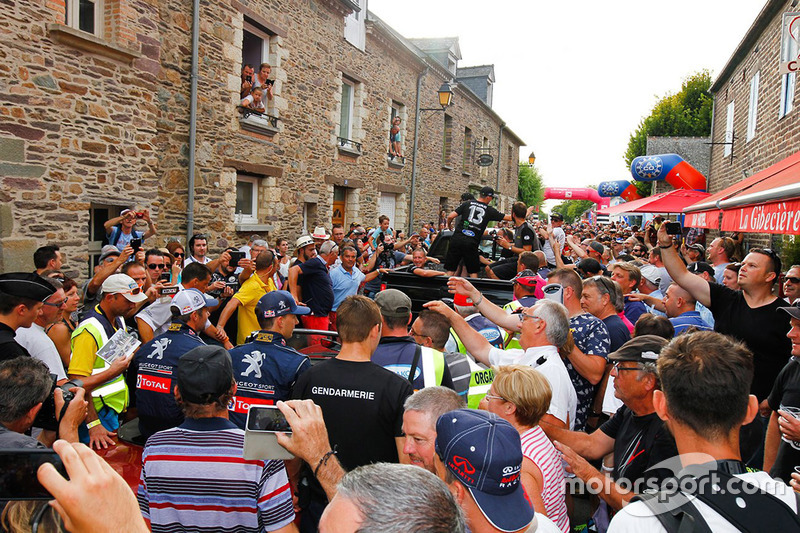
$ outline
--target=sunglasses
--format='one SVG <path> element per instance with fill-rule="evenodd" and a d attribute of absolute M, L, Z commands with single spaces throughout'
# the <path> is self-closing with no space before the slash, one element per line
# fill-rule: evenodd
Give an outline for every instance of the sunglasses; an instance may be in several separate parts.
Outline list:
<path fill-rule="evenodd" d="M 207 235 L 205 234 L 196 234 L 191 237 L 192 240 L 199 240 L 197 239 L 207 240 Z"/>
<path fill-rule="evenodd" d="M 537 316 L 531 315 L 529 315 L 521 311 L 520 311 L 518 315 L 518 316 L 520 323 L 525 322 L 523 321 L 527 318 L 535 320 L 543 320 L 542 318 Z"/>
<path fill-rule="evenodd" d="M 43 305 L 48 306 L 59 308 L 63 306 L 68 300 L 69 299 L 65 299 L 58 302 L 43 302 Z"/>
<path fill-rule="evenodd" d="M 796 277 L 785 277 L 785 281 L 788 282 L 795 284 L 800 283 L 800 278 Z"/>
<path fill-rule="evenodd" d="M 157 269 L 161 269 L 166 268 L 166 265 L 160 264 L 149 264 L 148 263 L 147 268 L 153 270 Z"/>
<path fill-rule="evenodd" d="M 126 294 L 136 295 L 141 294 L 142 290 L 139 286 L 135 288 L 130 290 L 116 293 L 117 294 L 125 295 Z"/>
<path fill-rule="evenodd" d="M 185 254 L 183 253 L 173 253 L 172 255 L 176 257 L 185 257 Z"/>

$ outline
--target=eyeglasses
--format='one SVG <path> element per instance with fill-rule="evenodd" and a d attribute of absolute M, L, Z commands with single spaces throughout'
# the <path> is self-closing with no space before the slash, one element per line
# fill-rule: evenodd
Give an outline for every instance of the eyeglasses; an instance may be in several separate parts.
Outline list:
<path fill-rule="evenodd" d="M 800 283 L 800 278 L 796 277 L 785 277 L 785 281 L 788 282 L 795 284 Z"/>
<path fill-rule="evenodd" d="M 409 330 L 409 334 L 414 337 L 430 337 L 422 334 L 414 331 L 413 328 L 410 328 Z"/>
<path fill-rule="evenodd" d="M 518 316 L 520 323 L 524 322 L 525 318 L 527 318 L 537 320 L 543 320 L 542 318 L 537 316 L 531 315 L 529 315 L 521 311 L 520 311 L 518 315 Z"/>
<path fill-rule="evenodd" d="M 486 394 L 485 397 L 488 400 L 495 399 L 503 401 L 508 401 L 504 398 L 499 396 L 488 394 Z"/>
<path fill-rule="evenodd" d="M 183 253 L 173 253 L 172 255 L 176 257 L 181 257 L 181 258 L 185 257 L 185 254 Z"/>
<path fill-rule="evenodd" d="M 67 303 L 68 299 L 65 298 L 65 299 L 58 302 L 43 302 L 43 305 L 48 306 L 59 308 L 63 306 L 63 305 Z"/>
<path fill-rule="evenodd" d="M 157 269 L 161 269 L 166 268 L 166 265 L 162 264 L 149 264 L 148 263 L 147 268 L 153 270 Z"/>
<path fill-rule="evenodd" d="M 642 368 L 638 366 L 634 367 L 622 367 L 620 366 L 622 362 L 618 361 L 613 364 L 613 368 L 618 372 L 623 371 L 639 371 L 643 370 Z"/>

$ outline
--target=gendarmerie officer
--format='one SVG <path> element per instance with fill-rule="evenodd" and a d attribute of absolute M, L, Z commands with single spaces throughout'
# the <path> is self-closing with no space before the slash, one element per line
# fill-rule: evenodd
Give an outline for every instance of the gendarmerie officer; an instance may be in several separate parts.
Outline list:
<path fill-rule="evenodd" d="M 35 320 L 44 301 L 56 291 L 52 285 L 35 273 L 20 273 L 8 273 L 0 275 L 0 361 L 12 359 L 17 357 L 30 355 L 25 348 L 18 344 L 15 339 L 15 331 L 20 327 L 29 328 Z"/>
<path fill-rule="evenodd" d="M 177 293 L 173 299 L 170 306 L 172 321 L 166 332 L 141 346 L 136 353 L 133 364 L 137 366 L 136 381 L 136 401 L 139 417 L 139 429 L 145 439 L 157 432 L 180 425 L 184 419 L 183 411 L 175 402 L 173 374 L 181 356 L 196 347 L 205 345 L 198 335 L 205 327 L 211 308 L 218 306 L 218 300 L 207 297 L 198 289 L 186 289 Z"/>
<path fill-rule="evenodd" d="M 299 306 L 288 291 L 270 291 L 259 299 L 255 310 L 260 329 L 251 336 L 251 341 L 230 350 L 237 389 L 229 407 L 230 420 L 239 427 L 244 428 L 250 405 L 271 405 L 280 400 L 287 400 L 291 398 L 291 390 L 298 377 L 311 367 L 309 359 L 287 345 L 286 339 L 291 337 L 298 322 L 297 315 L 308 315 L 311 311 L 309 307 Z"/>

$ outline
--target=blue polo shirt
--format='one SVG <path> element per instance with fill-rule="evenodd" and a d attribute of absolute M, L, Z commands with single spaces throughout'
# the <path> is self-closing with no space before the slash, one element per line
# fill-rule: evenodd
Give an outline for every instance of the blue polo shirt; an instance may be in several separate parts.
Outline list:
<path fill-rule="evenodd" d="M 689 327 L 695 327 L 702 331 L 710 331 L 714 329 L 704 321 L 698 311 L 687 311 L 676 317 L 669 319 L 675 330 L 675 336 L 685 332 Z"/>
<path fill-rule="evenodd" d="M 145 439 L 156 432 L 180 425 L 184 420 L 183 412 L 175 401 L 173 373 L 181 356 L 192 349 L 205 344 L 191 328 L 179 322 L 173 322 L 165 333 L 142 345 L 136 353 L 132 364 L 137 370 L 135 397 L 139 416 L 139 428 Z"/>
<path fill-rule="evenodd" d="M 347 272 L 341 265 L 330 270 L 330 275 L 332 283 L 334 298 L 332 309 L 333 313 L 337 311 L 339 305 L 343 302 L 346 297 L 356 294 L 361 283 L 365 278 L 365 274 L 354 266 L 351 272 Z"/>
<path fill-rule="evenodd" d="M 236 347 L 229 351 L 231 356 L 234 378 L 237 384 L 237 391 L 229 406 L 230 421 L 244 430 L 249 407 L 253 405 L 274 405 L 277 401 L 290 399 L 292 388 L 299 375 L 311 368 L 310 359 L 288 346 L 283 336 L 275 332 L 262 330 L 257 333 L 253 341 Z"/>

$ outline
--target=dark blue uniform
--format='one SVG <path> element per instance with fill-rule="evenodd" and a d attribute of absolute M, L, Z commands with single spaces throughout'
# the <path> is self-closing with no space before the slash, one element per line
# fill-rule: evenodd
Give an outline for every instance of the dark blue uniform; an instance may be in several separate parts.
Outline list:
<path fill-rule="evenodd" d="M 278 332 L 259 331 L 253 341 L 236 347 L 230 351 L 233 367 L 234 378 L 237 383 L 237 391 L 229 406 L 230 421 L 244 430 L 248 410 L 251 405 L 274 405 L 277 401 L 290 399 L 292 387 L 299 376 L 311 367 L 309 359 L 287 345 L 285 340 Z"/>
<path fill-rule="evenodd" d="M 205 344 L 193 330 L 184 324 L 177 322 L 171 324 L 168 331 L 140 347 L 135 355 L 133 363 L 138 368 L 136 384 L 136 404 L 138 409 L 140 433 L 146 438 L 156 432 L 178 426 L 183 422 L 184 418 L 181 408 L 177 404 L 174 397 L 174 388 L 173 373 L 181 356 L 192 349 Z"/>

